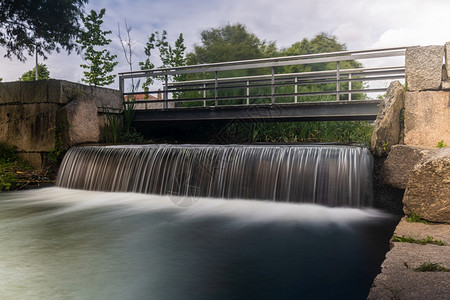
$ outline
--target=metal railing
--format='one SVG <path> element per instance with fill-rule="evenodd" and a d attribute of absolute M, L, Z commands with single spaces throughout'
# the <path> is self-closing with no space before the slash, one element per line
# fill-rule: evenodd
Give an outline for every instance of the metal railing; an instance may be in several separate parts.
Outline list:
<path fill-rule="evenodd" d="M 159 104 L 156 108 L 170 109 L 174 107 L 193 106 L 203 106 L 273 104 L 324 101 L 347 101 L 368 99 L 370 93 L 385 93 L 388 84 L 379 84 L 397 80 L 403 80 L 405 76 L 404 58 L 398 66 L 391 66 L 385 62 L 388 57 L 405 57 L 406 47 L 376 49 L 360 51 L 349 51 L 238 61 L 128 72 L 119 73 L 119 86 L 125 99 L 133 99 L 137 94 L 154 96 L 153 98 L 137 101 L 137 103 L 146 103 Z M 153 78 L 155 82 L 146 92 L 135 85 L 138 80 Z M 368 68 L 362 67 L 361 60 L 378 61 L 377 67 Z M 323 68 L 325 63 L 327 70 L 315 71 L 313 69 Z M 127 83 L 130 91 L 125 90 Z"/>

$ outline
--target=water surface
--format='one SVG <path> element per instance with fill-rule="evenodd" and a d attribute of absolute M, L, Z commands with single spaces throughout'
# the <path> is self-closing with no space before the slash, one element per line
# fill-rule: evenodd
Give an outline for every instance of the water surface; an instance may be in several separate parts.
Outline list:
<path fill-rule="evenodd" d="M 0 193 L 0 299 L 365 299 L 384 255 L 388 237 L 384 225 L 393 222 L 391 217 L 377 210 L 344 208 L 332 208 L 310 204 L 296 204 L 237 199 L 231 200 L 203 198 L 188 199 L 193 205 L 186 207 L 178 205 L 186 199 L 170 196 L 84 191 L 59 188 L 47 188 L 36 190 Z"/>

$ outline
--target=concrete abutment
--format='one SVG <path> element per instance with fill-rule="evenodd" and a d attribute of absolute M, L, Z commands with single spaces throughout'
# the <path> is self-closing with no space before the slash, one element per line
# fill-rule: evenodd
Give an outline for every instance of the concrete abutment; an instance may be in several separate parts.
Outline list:
<path fill-rule="evenodd" d="M 108 126 L 106 114 L 115 114 L 119 117 L 122 110 L 122 96 L 119 91 L 105 88 L 93 87 L 61 80 L 51 79 L 27 82 L 10 82 L 0 83 L 0 140 L 12 146 L 16 146 L 21 156 L 37 169 L 45 165 L 47 155 L 56 148 L 67 149 L 71 146 L 83 143 L 96 142 L 102 142 L 105 138 L 105 130 Z"/>

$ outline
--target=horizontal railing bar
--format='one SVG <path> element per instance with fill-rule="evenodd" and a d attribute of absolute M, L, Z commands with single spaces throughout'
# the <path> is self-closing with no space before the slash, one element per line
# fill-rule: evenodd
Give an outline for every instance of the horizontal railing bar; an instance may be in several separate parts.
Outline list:
<path fill-rule="evenodd" d="M 348 75 L 355 75 L 363 73 L 364 74 L 369 74 L 365 72 L 375 71 L 382 72 L 404 72 L 404 67 L 390 67 L 386 68 L 373 68 L 351 69 L 345 69 L 341 70 L 341 76 Z M 275 78 L 284 78 L 282 77 L 291 78 L 297 78 L 310 76 L 315 78 L 316 77 L 320 77 L 324 75 L 333 74 L 337 74 L 336 70 L 326 70 L 328 71 L 307 72 L 297 73 L 279 74 L 275 74 Z M 221 83 L 223 81 L 252 81 L 264 79 L 271 79 L 271 75 L 257 75 L 255 76 L 232 77 L 224 78 L 219 78 L 217 83 Z M 170 83 L 169 86 L 182 85 L 188 85 L 193 83 L 202 84 L 215 83 L 215 79 L 201 79 L 199 80 L 195 80 L 175 82 Z"/>
<path fill-rule="evenodd" d="M 315 81 L 302 80 L 295 82 L 275 82 L 274 87 L 288 86 L 295 86 L 293 85 L 302 86 L 324 84 L 336 83 L 336 77 L 326 77 L 328 78 L 314 79 L 310 79 Z M 401 79 L 405 77 L 401 75 L 386 75 L 388 76 L 382 76 L 357 78 L 342 78 L 338 81 L 343 83 L 348 82 L 367 82 L 384 80 L 393 79 Z M 268 79 L 266 84 L 255 84 L 247 85 L 247 84 L 227 86 L 217 86 L 217 90 L 234 89 L 242 89 L 246 88 L 251 89 L 268 87 L 272 86 L 271 82 Z M 173 85 L 169 85 L 170 89 L 166 90 L 170 93 L 179 92 L 177 93 L 186 92 L 196 92 L 216 90 L 215 86 L 208 87 L 188 88 L 180 88 Z M 163 93 L 160 91 L 149 91 L 147 92 L 136 92 L 124 93 L 124 95 L 132 96 L 130 95 L 148 94 Z M 190 87 L 184 85 L 181 87 Z"/>
<path fill-rule="evenodd" d="M 276 60 L 265 62 L 261 62 L 249 63 L 249 61 L 245 61 L 245 63 L 210 67 L 212 65 L 197 65 L 196 67 L 188 68 L 183 67 L 168 69 L 157 69 L 142 71 L 124 72 L 119 74 L 120 78 L 127 79 L 154 76 L 169 76 L 193 73 L 199 73 L 248 69 L 287 66 L 290 65 L 299 65 L 343 61 L 363 59 L 386 57 L 405 56 L 405 50 L 400 51 L 386 51 L 382 53 L 371 53 L 359 52 L 363 54 L 354 54 L 333 56 L 329 56 L 313 58 L 295 59 L 296 56 L 286 57 L 290 60 Z M 347 52 L 341 52 L 344 54 Z"/>
<path fill-rule="evenodd" d="M 251 64 L 261 62 L 261 63 L 270 62 L 290 60 L 295 60 L 313 58 L 319 58 L 333 56 L 340 56 L 356 54 L 364 53 L 371 54 L 377 54 L 377 56 L 375 57 L 384 56 L 384 52 L 389 52 L 396 51 L 403 52 L 409 47 L 394 47 L 390 48 L 382 48 L 365 50 L 349 51 L 343 51 L 324 53 L 311 54 L 301 55 L 270 58 L 247 60 L 214 63 L 195 65 L 175 67 L 176 68 L 165 68 L 145 70 L 136 71 L 120 72 L 118 76 L 134 74 L 137 73 L 142 73 L 147 74 L 148 72 L 159 71 L 171 71 L 178 70 L 193 69 L 207 67 L 215 67 L 235 65 L 240 65 Z"/>
<path fill-rule="evenodd" d="M 262 80 L 257 80 L 251 81 L 247 85 L 247 81 L 225 82 L 219 82 L 218 88 L 224 87 L 247 88 L 266 86 L 270 86 L 271 84 L 270 79 L 269 78 Z M 345 77 L 341 76 L 340 82 L 359 81 L 369 81 L 378 80 L 383 77 L 402 78 L 404 77 L 404 73 L 392 72 L 388 72 L 384 73 L 371 73 L 371 75 L 386 74 L 386 76 L 377 76 L 355 77 Z M 279 84 L 300 85 L 303 83 L 313 84 L 322 80 L 333 80 L 333 82 L 336 82 L 336 77 L 330 76 L 325 77 L 311 78 L 306 78 L 296 81 L 291 81 L 296 78 L 286 78 L 282 80 L 275 81 L 275 85 Z M 189 89 L 182 89 L 185 87 L 198 87 L 191 90 L 203 90 L 214 89 L 214 87 L 207 87 L 208 85 L 212 86 L 212 83 L 208 83 L 206 87 L 198 85 L 199 84 L 185 85 L 169 84 L 169 90 L 178 91 L 189 91 Z M 262 82 L 267 82 L 267 85 L 255 84 L 253 83 L 260 83 Z M 224 85 L 233 83 L 235 85 L 226 86 Z"/>
<path fill-rule="evenodd" d="M 322 80 L 309 81 L 288 82 L 279 82 L 274 84 L 273 86 L 278 87 L 287 86 L 306 86 L 322 84 L 331 84 L 336 83 L 336 79 L 334 78 L 326 80 L 322 79 Z M 404 78 L 403 76 L 395 75 L 389 76 L 367 77 L 363 79 L 361 78 L 350 78 L 342 79 L 338 82 L 344 83 L 349 82 L 368 82 L 384 80 L 393 79 L 400 79 Z M 228 86 L 218 86 L 216 90 L 237 89 L 246 89 L 267 88 L 272 86 L 272 85 L 269 81 L 267 84 L 238 85 Z M 180 92 L 178 93 L 187 92 L 191 92 L 212 91 L 216 89 L 216 87 L 212 86 L 211 87 L 193 88 L 177 88 L 167 90 L 170 92 Z"/>
<path fill-rule="evenodd" d="M 217 98 L 214 97 L 209 97 L 205 98 L 198 98 L 176 99 L 171 99 L 155 101 L 156 100 L 141 100 L 133 102 L 124 101 L 124 104 L 156 103 L 172 102 L 179 103 L 185 102 L 206 101 L 213 101 Z M 336 91 L 317 91 L 319 92 L 296 93 L 274 94 L 273 96 L 277 98 L 283 97 L 304 96 L 311 96 L 332 95 L 336 95 Z M 260 99 L 264 98 L 269 99 L 273 95 L 269 94 L 264 94 L 262 95 L 240 95 L 234 96 L 218 97 L 217 100 L 220 101 L 232 100 L 245 99 Z M 386 90 L 385 88 L 372 88 L 374 89 L 350 90 L 352 91 L 345 90 L 339 91 L 339 94 L 345 95 L 348 94 L 363 94 L 373 92 L 382 92 Z M 344 101 L 349 101 L 347 100 L 341 100 Z M 315 102 L 314 100 L 310 102 Z M 293 103 L 292 101 L 288 103 Z"/>

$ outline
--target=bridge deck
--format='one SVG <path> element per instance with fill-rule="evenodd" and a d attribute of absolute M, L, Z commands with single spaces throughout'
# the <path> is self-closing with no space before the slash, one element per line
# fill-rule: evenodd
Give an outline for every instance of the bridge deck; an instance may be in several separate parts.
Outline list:
<path fill-rule="evenodd" d="M 359 101 L 335 101 L 303 103 L 276 104 L 254 105 L 242 105 L 207 107 L 179 108 L 138 110 L 135 111 L 134 122 L 143 122 L 150 123 L 154 122 L 195 121 L 223 121 L 239 119 L 246 122 L 269 121 L 316 121 L 375 120 L 377 115 L 380 100 L 361 100 Z"/>

